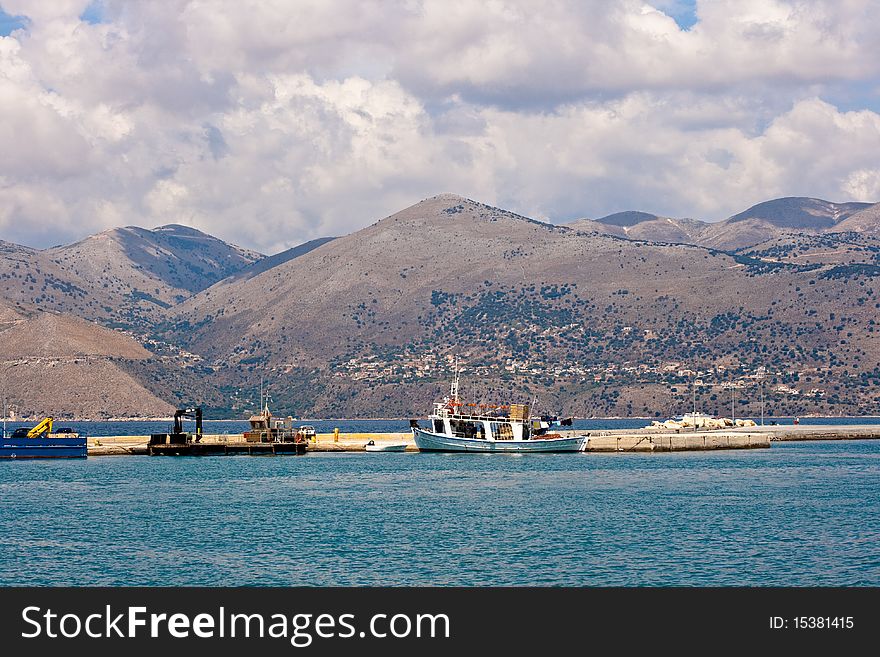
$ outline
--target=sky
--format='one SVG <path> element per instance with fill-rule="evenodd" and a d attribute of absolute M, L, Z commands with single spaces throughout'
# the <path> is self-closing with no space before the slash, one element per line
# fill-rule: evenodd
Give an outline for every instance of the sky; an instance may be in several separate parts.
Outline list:
<path fill-rule="evenodd" d="M 451 192 L 556 224 L 628 210 L 720 221 L 764 199 L 807 195 L 833 201 L 880 202 L 880 4 L 874 0 L 544 0 L 168 0 L 142 3 L 119 0 L 0 1 L 0 239 L 42 248 L 69 242 L 114 226 L 186 224 L 262 253 L 273 253 L 313 238 L 350 233 L 432 195 Z"/>

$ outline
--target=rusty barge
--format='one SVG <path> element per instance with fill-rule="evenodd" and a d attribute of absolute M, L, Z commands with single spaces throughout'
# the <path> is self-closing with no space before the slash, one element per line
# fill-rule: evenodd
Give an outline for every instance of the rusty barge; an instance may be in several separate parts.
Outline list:
<path fill-rule="evenodd" d="M 203 432 L 203 415 L 201 407 L 178 409 L 174 415 L 172 432 L 152 434 L 147 447 L 147 453 L 152 456 L 265 455 L 300 455 L 307 452 L 309 434 L 305 427 L 293 428 L 293 417 L 281 418 L 274 418 L 266 403 L 259 413 L 249 418 L 251 429 L 243 434 L 244 442 L 202 442 Z M 195 432 L 184 431 L 183 419 L 195 420 Z"/>

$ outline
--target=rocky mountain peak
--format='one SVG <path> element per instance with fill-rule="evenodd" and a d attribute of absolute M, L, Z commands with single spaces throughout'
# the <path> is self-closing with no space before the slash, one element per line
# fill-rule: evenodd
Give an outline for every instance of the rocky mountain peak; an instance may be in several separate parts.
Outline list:
<path fill-rule="evenodd" d="M 640 211 L 625 211 L 611 214 L 596 220 L 597 221 L 604 224 L 623 227 L 631 227 L 644 222 L 659 219 L 658 215 Z"/>
<path fill-rule="evenodd" d="M 729 218 L 727 222 L 734 223 L 750 220 L 761 220 L 779 228 L 820 230 L 831 228 L 851 215 L 870 206 L 872 204 L 855 202 L 835 203 L 821 199 L 805 197 L 784 197 L 763 202 L 753 206 L 744 211 Z"/>

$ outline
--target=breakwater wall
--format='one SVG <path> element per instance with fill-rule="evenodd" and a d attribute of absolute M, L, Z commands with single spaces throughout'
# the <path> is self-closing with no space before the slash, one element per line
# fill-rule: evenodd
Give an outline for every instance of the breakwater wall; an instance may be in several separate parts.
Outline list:
<path fill-rule="evenodd" d="M 606 435 L 590 435 L 585 451 L 590 452 L 650 452 L 695 451 L 726 449 L 769 448 L 770 444 L 769 436 L 758 433 L 742 433 L 716 431 L 672 434 L 652 433 L 610 433 L 600 432 Z"/>
<path fill-rule="evenodd" d="M 766 448 L 779 441 L 880 439 L 880 425 L 773 425 L 713 431 L 673 431 L 650 428 L 634 430 L 615 430 L 582 432 L 566 431 L 563 435 L 578 435 L 584 433 L 589 437 L 586 452 L 662 452 Z M 342 433 L 337 436 L 331 433 L 320 433 L 308 446 L 309 452 L 364 452 L 365 445 L 371 440 L 379 444 L 406 443 L 408 451 L 418 451 L 409 432 L 394 433 Z M 148 436 L 114 436 L 88 438 L 89 456 L 147 454 Z M 239 444 L 245 442 L 242 434 L 216 434 L 203 436 L 202 441 L 208 444 Z"/>

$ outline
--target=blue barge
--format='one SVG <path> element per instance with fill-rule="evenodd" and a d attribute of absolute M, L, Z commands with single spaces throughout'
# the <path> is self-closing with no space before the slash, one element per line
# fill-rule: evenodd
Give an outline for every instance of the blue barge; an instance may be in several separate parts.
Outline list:
<path fill-rule="evenodd" d="M 87 445 L 85 435 L 75 437 L 52 437 L 30 438 L 5 437 L 0 440 L 0 458 L 17 459 L 42 458 L 87 458 Z"/>
<path fill-rule="evenodd" d="M 7 434 L 4 429 L 0 434 L 0 459 L 59 458 L 87 458 L 87 440 L 85 436 L 79 434 L 68 428 L 63 428 L 53 433 L 53 418 L 48 417 L 31 429 L 24 427 L 14 430 L 11 434 Z"/>

